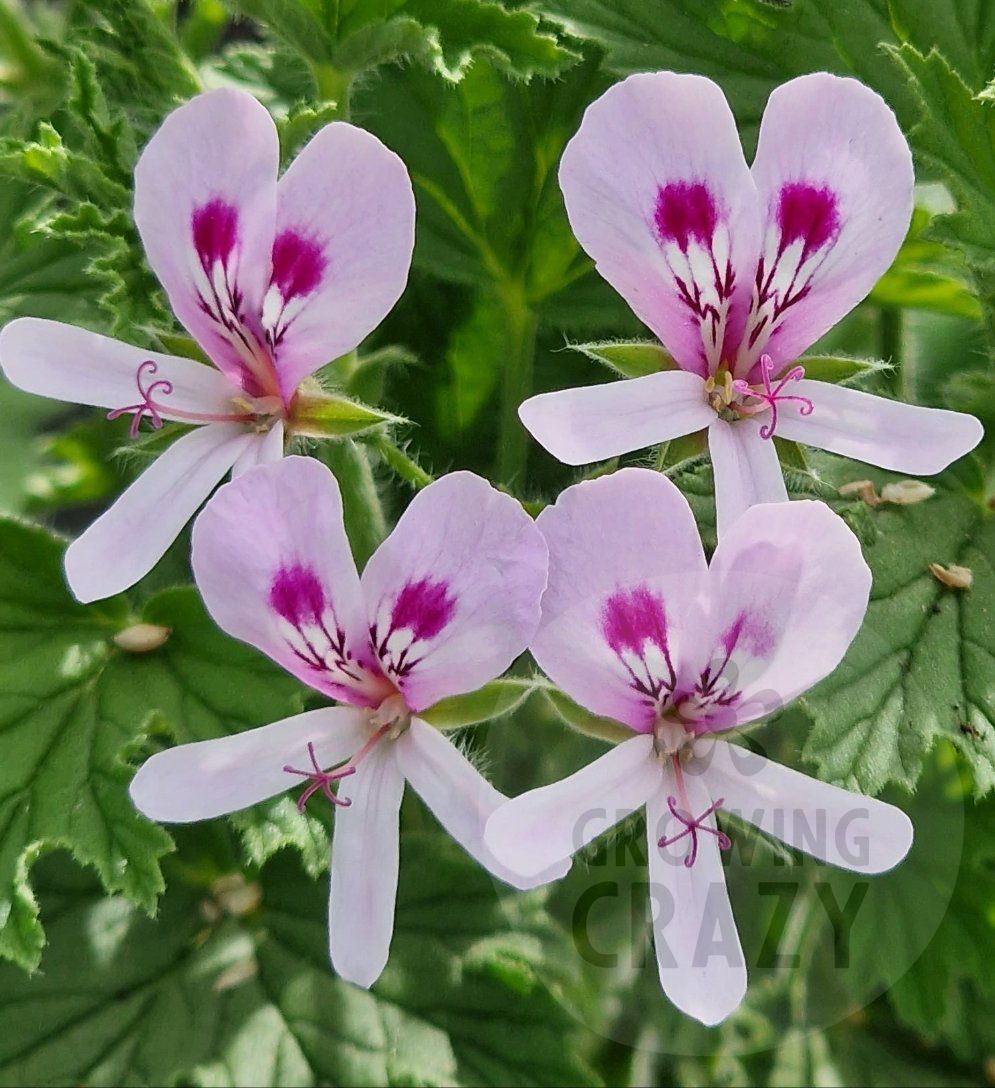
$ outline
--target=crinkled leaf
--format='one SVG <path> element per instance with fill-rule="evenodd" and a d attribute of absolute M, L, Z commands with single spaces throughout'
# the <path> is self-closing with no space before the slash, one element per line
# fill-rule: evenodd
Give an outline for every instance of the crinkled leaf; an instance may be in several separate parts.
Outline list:
<path fill-rule="evenodd" d="M 127 609 L 121 598 L 85 607 L 74 602 L 63 584 L 61 542 L 43 530 L 12 521 L 0 521 L 0 954 L 29 967 L 36 966 L 44 940 L 29 882 L 29 868 L 41 853 L 60 846 L 97 871 L 104 887 L 151 911 L 163 886 L 158 859 L 171 848 L 169 835 L 137 814 L 126 793 L 132 772 L 125 761 L 150 728 L 183 739 L 197 739 L 270 721 L 294 711 L 297 685 L 251 651 L 220 634 L 206 616 L 192 590 L 174 590 L 150 601 L 145 617 L 173 629 L 165 647 L 148 655 L 126 655 L 113 644 L 113 635 L 128 623 Z M 251 856 L 259 858 L 290 840 L 300 845 L 312 866 L 318 864 L 307 826 L 278 836 L 268 809 L 242 819 Z"/>
<path fill-rule="evenodd" d="M 508 895 L 458 849 L 435 837 L 404 835 L 396 930 L 386 971 L 370 993 L 339 981 L 327 963 L 327 885 L 308 881 L 286 858 L 270 864 L 261 875 L 262 901 L 259 913 L 205 923 L 204 895 L 178 886 L 166 895 L 158 923 L 150 922 L 121 899 L 102 900 L 75 874 L 47 867 L 45 915 L 52 938 L 43 973 L 29 981 L 10 968 L 0 969 L 0 1082 L 15 1084 L 199 1083 L 205 1085 L 265 1084 L 590 1085 L 597 1079 L 575 1053 L 573 1020 L 557 998 L 562 939 L 537 898 Z"/>
<path fill-rule="evenodd" d="M 907 75 L 921 105 L 921 118 L 914 132 L 915 145 L 920 154 L 942 172 L 958 202 L 958 212 L 935 218 L 931 228 L 932 235 L 959 248 L 972 263 L 989 266 L 995 263 L 995 102 L 973 95 L 961 77 L 935 48 L 925 55 L 908 43 L 894 52 Z"/>
<path fill-rule="evenodd" d="M 877 535 L 864 549 L 874 577 L 870 605 L 863 626 L 840 666 L 805 698 L 816 722 L 804 750 L 827 780 L 853 783 L 865 792 L 876 793 L 889 781 L 913 788 L 922 770 L 925 758 L 940 738 L 947 740 L 961 753 L 971 773 L 976 794 L 985 794 L 995 785 L 995 696 L 990 679 L 995 671 L 995 567 L 995 522 L 951 474 L 929 481 L 938 488 L 935 497 L 903 508 L 885 504 L 868 513 Z M 867 477 L 881 485 L 894 477 L 869 468 L 821 458 L 824 477 L 836 481 Z M 943 585 L 929 572 L 930 563 L 963 565 L 974 572 L 972 589 L 958 592 Z"/>

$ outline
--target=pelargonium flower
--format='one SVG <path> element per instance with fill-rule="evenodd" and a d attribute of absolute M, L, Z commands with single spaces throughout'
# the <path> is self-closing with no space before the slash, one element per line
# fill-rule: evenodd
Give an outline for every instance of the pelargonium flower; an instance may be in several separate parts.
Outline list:
<path fill-rule="evenodd" d="M 829 673 L 841 659 L 865 616 L 871 579 L 855 536 L 825 504 L 808 501 L 753 506 L 726 531 L 708 566 L 688 503 L 668 479 L 649 470 L 632 468 L 569 488 L 536 521 L 549 546 L 550 566 L 540 625 L 530 649 L 554 683 L 594 714 L 616 720 L 633 735 L 571 777 L 512 799 L 489 819 L 484 838 L 499 860 L 528 877 L 561 862 L 617 822 L 645 806 L 656 953 L 662 987 L 679 1009 L 710 1025 L 736 1009 L 746 989 L 746 968 L 728 898 L 720 854 L 731 842 L 716 817 L 728 811 L 793 847 L 847 869 L 876 874 L 897 864 L 911 847 L 912 824 L 900 809 L 807 777 L 718 736 L 777 710 Z"/>
<path fill-rule="evenodd" d="M 774 90 L 766 107 L 752 169 L 747 167 L 731 112 L 719 87 L 704 77 L 663 72 L 630 76 L 593 102 L 564 153 L 559 176 L 572 229 L 600 272 L 660 340 L 679 368 L 627 381 L 538 395 L 521 405 L 521 420 L 537 440 L 561 461 L 574 465 L 605 459 L 707 428 L 720 531 L 750 504 L 787 499 L 773 435 L 909 474 L 934 474 L 973 448 L 983 435 L 980 423 L 970 415 L 915 406 L 806 378 L 797 357 L 864 298 L 893 260 L 907 231 L 913 204 L 913 170 L 909 149 L 892 112 L 877 94 L 856 81 L 825 74 L 804 75 Z"/>
<path fill-rule="evenodd" d="M 138 770 L 130 795 L 141 812 L 163 822 L 191 822 L 230 813 L 301 785 L 300 805 L 319 792 L 335 807 L 330 898 L 330 954 L 337 973 L 358 985 L 370 987 L 385 966 L 392 934 L 399 851 L 398 813 L 405 782 L 412 786 L 455 840 L 494 874 L 524 888 L 565 873 L 568 863 L 524 880 L 500 865 L 482 842 L 485 819 L 504 799 L 445 736 L 418 716 L 441 699 L 476 690 L 503 672 L 523 650 L 537 626 L 547 564 L 544 540 L 519 504 L 470 472 L 445 475 L 418 494 L 358 577 L 345 534 L 339 488 L 332 474 L 314 458 L 289 457 L 278 464 L 254 468 L 220 489 L 194 524 L 192 552 L 194 573 L 206 606 L 222 630 L 256 647 L 306 684 L 343 704 L 302 714 L 241 734 L 176 747 L 154 755 Z"/>
<path fill-rule="evenodd" d="M 133 438 L 143 418 L 158 429 L 166 419 L 199 425 L 174 443 L 66 552 L 66 573 L 77 598 L 87 602 L 124 590 L 149 572 L 223 475 L 282 457 L 285 433 L 306 433 L 316 397 L 306 380 L 318 367 L 356 347 L 388 313 L 405 287 L 413 247 L 414 199 L 405 165 L 372 134 L 338 121 L 319 131 L 280 178 L 278 133 L 267 111 L 247 93 L 224 88 L 198 96 L 171 113 L 143 151 L 135 170 L 135 220 L 150 264 L 165 289 L 174 312 L 217 368 L 127 344 L 58 322 L 24 317 L 9 324 L 0 336 L 0 364 L 10 380 L 22 389 L 54 399 L 107 408 L 109 418 L 131 414 Z"/>

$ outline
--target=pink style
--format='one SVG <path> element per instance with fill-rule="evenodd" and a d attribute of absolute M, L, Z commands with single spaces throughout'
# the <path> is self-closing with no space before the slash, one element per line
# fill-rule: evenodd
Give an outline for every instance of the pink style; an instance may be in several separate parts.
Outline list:
<path fill-rule="evenodd" d="M 591 105 L 562 158 L 560 180 L 571 227 L 600 272 L 660 340 L 678 368 L 627 381 L 542 394 L 525 401 L 519 411 L 524 425 L 543 446 L 564 463 L 584 465 L 706 429 L 713 464 L 719 532 L 753 503 L 784 501 L 787 495 L 773 441 L 775 435 L 893 470 L 930 476 L 971 450 L 982 438 L 981 424 L 971 415 L 911 405 L 807 378 L 798 356 L 865 297 L 893 260 L 907 232 L 914 200 L 911 153 L 890 109 L 876 93 L 854 80 L 823 74 L 803 76 L 775 89 L 766 106 L 752 168 L 745 161 L 732 114 L 718 85 L 703 77 L 662 72 L 634 75 L 613 87 Z"/>
<path fill-rule="evenodd" d="M 504 800 L 445 735 L 420 717 L 441 699 L 477 690 L 506 670 L 536 632 L 547 571 L 547 550 L 541 534 L 518 502 L 467 471 L 449 474 L 420 491 L 359 577 L 345 535 L 339 486 L 329 471 L 315 459 L 290 456 L 275 465 L 256 467 L 220 489 L 194 524 L 192 561 L 199 591 L 221 629 L 256 647 L 305 684 L 340 703 L 240 734 L 172 748 L 152 756 L 137 772 L 130 788 L 135 805 L 148 817 L 165 822 L 189 822 L 225 815 L 300 786 L 299 809 L 319 794 L 335 808 L 329 925 L 331 963 L 342 978 L 370 987 L 386 964 L 392 935 L 399 857 L 398 815 L 405 782 L 417 792 L 456 842 L 496 876 L 518 887 L 533 887 L 565 873 L 569 859 L 524 878 L 498 861 L 483 841 L 486 820 Z"/>
<path fill-rule="evenodd" d="M 143 420 L 156 430 L 169 420 L 192 425 L 66 552 L 66 574 L 73 591 L 82 602 L 106 597 L 128 588 L 150 571 L 221 478 L 283 457 L 285 436 L 308 433 L 308 409 L 320 391 L 310 376 L 323 364 L 354 349 L 385 318 L 405 287 L 413 247 L 415 203 L 405 164 L 372 135 L 346 123 L 331 123 L 318 132 L 280 177 L 277 129 L 265 108 L 245 92 L 225 88 L 199 95 L 169 115 L 145 148 L 135 168 L 135 220 L 149 262 L 166 291 L 174 313 L 214 365 L 143 349 L 54 321 L 21 317 L 0 333 L 0 366 L 16 386 L 46 397 L 105 408 L 109 419 L 131 416 L 130 436 L 137 439 Z"/>
<path fill-rule="evenodd" d="M 549 577 L 531 653 L 552 682 L 594 715 L 614 720 L 628 739 L 565 780 L 534 790 L 503 804 L 488 820 L 484 840 L 498 859 L 525 879 L 560 864 L 636 810 L 645 809 L 654 937 L 661 985 L 677 1008 L 709 1025 L 720 1022 L 738 1006 L 747 988 L 747 972 L 726 888 L 721 853 L 734 845 L 717 820 L 728 813 L 825 862 L 869 874 L 888 870 L 903 859 L 912 844 L 912 824 L 900 809 L 807 777 L 726 739 L 727 734 L 784 707 L 836 668 L 859 629 L 866 610 L 872 578 L 855 535 L 824 503 L 805 501 L 754 506 L 728 527 L 708 564 L 690 508 L 676 487 L 659 472 L 630 468 L 567 489 L 536 521 L 549 549 Z"/>

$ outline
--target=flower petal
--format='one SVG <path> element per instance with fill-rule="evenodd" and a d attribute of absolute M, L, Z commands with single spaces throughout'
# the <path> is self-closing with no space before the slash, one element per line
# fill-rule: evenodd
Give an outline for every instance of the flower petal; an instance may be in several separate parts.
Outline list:
<path fill-rule="evenodd" d="M 313 743 L 317 764 L 325 769 L 351 757 L 370 735 L 365 714 L 351 708 L 322 708 L 279 721 L 267 726 L 220 738 L 176 746 L 151 756 L 136 772 L 129 790 L 135 806 L 150 819 L 165 822 L 188 823 L 234 812 L 299 786 L 303 780 L 283 769 L 289 764 L 306 770 L 310 763 L 306 745 Z"/>
<path fill-rule="evenodd" d="M 703 383 L 699 375 L 680 371 L 669 371 L 633 379 L 542 394 L 526 400 L 519 408 L 520 418 L 533 437 L 558 460 L 573 466 L 601 460 L 682 436 L 707 427 L 716 415 L 705 401 Z"/>
<path fill-rule="evenodd" d="M 208 610 L 223 630 L 261 650 L 292 674 L 320 692 L 357 705 L 375 706 L 391 692 L 370 650 L 367 620 L 360 585 L 344 529 L 339 485 L 329 470 L 316 459 L 296 456 L 248 471 L 221 489 L 194 524 L 191 562 L 197 583 Z"/>
<path fill-rule="evenodd" d="M 367 989 L 377 980 L 387 962 L 393 930 L 399 860 L 399 810 L 405 782 L 398 766 L 393 744 L 378 744 L 350 778 L 350 807 L 337 811 L 334 822 L 329 910 L 329 943 L 332 966 L 341 978 Z"/>
<path fill-rule="evenodd" d="M 865 616 L 872 578 L 857 539 L 845 522 L 823 503 L 813 500 L 751 507 L 727 530 L 713 556 L 709 575 L 712 599 L 710 669 L 717 691 L 727 687 L 742 696 L 733 706 L 735 722 L 746 722 L 780 709 L 836 668 L 856 634 Z"/>
<path fill-rule="evenodd" d="M 745 317 L 760 241 L 757 196 L 743 153 L 732 114 L 719 86 L 704 77 L 660 72 L 634 75 L 617 84 L 588 107 L 581 126 L 564 151 L 559 177 L 573 231 L 603 277 L 626 299 L 639 318 L 652 329 L 683 368 L 704 375 L 717 368 L 726 337 L 736 342 Z"/>
<path fill-rule="evenodd" d="M 714 476 L 717 532 L 720 538 L 744 511 L 758 503 L 787 502 L 788 496 L 776 448 L 772 440 L 762 438 L 759 432 L 762 423 L 754 419 L 742 419 L 731 423 L 714 416 L 707 435 Z"/>
<path fill-rule="evenodd" d="M 276 463 L 282 459 L 284 451 L 285 429 L 283 421 L 278 419 L 264 434 L 255 436 L 255 440 L 244 452 L 232 469 L 232 479 L 236 478 L 252 468 Z"/>
<path fill-rule="evenodd" d="M 722 807 L 778 839 L 821 860 L 849 870 L 872 874 L 888 871 L 904 859 L 913 844 L 913 826 L 907 815 L 895 806 L 823 782 L 769 760 L 742 747 L 710 738 L 700 759 L 712 793 L 722 797 Z"/>
<path fill-rule="evenodd" d="M 588 843 L 641 807 L 661 782 L 661 767 L 655 756 L 652 737 L 638 736 L 621 743 L 593 762 L 565 779 L 514 798 L 496 810 L 486 823 L 485 842 L 500 862 L 526 878 L 544 873 L 570 857 Z"/>
<path fill-rule="evenodd" d="M 177 418 L 172 411 L 224 414 L 233 412 L 232 397 L 239 391 L 222 374 L 194 360 L 154 352 L 57 321 L 26 317 L 11 321 L 0 333 L 0 364 L 11 383 L 31 393 L 66 402 L 116 409 L 141 403 L 139 366 L 152 361 L 157 369 L 144 383 L 167 381 L 172 388 L 168 393 L 162 387 L 154 391 L 156 408 L 164 419 Z"/>
<path fill-rule="evenodd" d="M 487 820 L 507 799 L 488 782 L 453 743 L 426 723 L 414 718 L 409 728 L 396 742 L 396 752 L 399 765 L 406 779 L 432 811 L 444 828 L 469 854 L 494 875 L 519 889 L 529 889 L 562 877 L 569 870 L 569 859 L 534 877 L 524 878 L 498 861 L 484 843 L 484 830 Z"/>
<path fill-rule="evenodd" d="M 660 690 L 673 689 L 680 664 L 683 619 L 705 576 L 706 565 L 697 528 L 686 500 L 666 477 L 650 470 L 631 468 L 568 488 L 536 521 L 550 549 L 549 585 L 542 599 L 542 621 L 530 648 L 539 665 L 555 683 L 594 714 L 608 716 L 642 732 L 652 728 Z"/>
<path fill-rule="evenodd" d="M 299 154 L 279 182 L 276 236 L 273 251 L 273 270 L 263 309 L 263 327 L 276 346 L 277 367 L 284 395 L 289 397 L 300 381 L 323 364 L 355 348 L 388 314 L 406 285 L 414 241 L 415 204 L 410 180 L 404 162 L 369 132 L 338 121 L 322 128 Z"/>
<path fill-rule="evenodd" d="M 547 555 L 542 537 L 519 503 L 471 473 L 457 471 L 441 478 L 416 495 L 390 535 L 380 546 L 363 571 L 362 582 L 374 642 L 385 671 L 401 691 L 410 709 L 420 711 L 444 697 L 475 690 L 502 673 L 526 647 L 539 621 L 539 602 L 546 581 Z"/>
<path fill-rule="evenodd" d="M 783 437 L 887 469 L 917 475 L 931 475 L 939 472 L 974 448 L 982 439 L 984 432 L 981 423 L 974 416 L 949 410 L 912 405 L 829 383 L 801 380 L 792 388 L 792 392 L 809 398 L 815 407 L 810 417 L 784 416 L 778 423 L 779 434 Z"/>
<path fill-rule="evenodd" d="M 240 328 L 243 315 L 258 315 L 269 280 L 276 218 L 279 147 L 275 125 L 264 107 L 244 91 L 224 88 L 201 94 L 172 112 L 146 146 L 135 168 L 135 219 L 149 262 L 166 291 L 175 314 L 221 369 L 241 383 L 247 380 L 246 358 L 237 351 L 238 339 L 225 324 Z"/>
<path fill-rule="evenodd" d="M 150 572 L 207 496 L 251 442 L 253 437 L 242 424 L 224 423 L 199 427 L 177 440 L 79 537 L 70 544 L 65 555 L 65 574 L 75 596 L 84 603 L 111 596 L 126 589 Z"/>
<path fill-rule="evenodd" d="M 666 798 L 677 793 L 672 769 L 666 767 L 666 784 L 655 792 L 647 804 L 647 836 L 654 939 L 661 985 L 669 998 L 681 1011 L 709 1026 L 720 1023 L 738 1007 L 747 989 L 746 965 L 729 900 L 717 837 L 704 831 L 697 834 L 697 855 L 691 868 L 684 864 L 688 849 L 687 836 L 664 848 L 657 845 L 661 839 L 679 836 L 686 828 L 672 815 Z M 704 777 L 684 776 L 691 815 L 698 816 L 711 806 L 712 798 Z"/>
<path fill-rule="evenodd" d="M 913 205 L 913 165 L 908 145 L 889 106 L 874 91 L 857 81 L 818 72 L 789 81 L 772 91 L 761 123 L 757 152 L 752 169 L 765 222 L 762 260 L 756 278 L 761 294 L 754 302 L 737 371 L 745 374 L 767 350 L 779 364 L 788 364 L 862 300 L 894 259 L 908 229 Z"/>

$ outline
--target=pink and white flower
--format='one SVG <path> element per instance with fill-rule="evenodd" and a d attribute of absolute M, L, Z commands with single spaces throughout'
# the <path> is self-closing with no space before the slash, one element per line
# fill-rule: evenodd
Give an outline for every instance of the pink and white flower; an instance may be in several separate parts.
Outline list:
<path fill-rule="evenodd" d="M 133 438 L 144 417 L 157 429 L 165 419 L 199 425 L 169 448 L 66 552 L 66 573 L 77 598 L 86 602 L 122 591 L 148 573 L 224 474 L 278 459 L 307 397 L 301 386 L 318 367 L 356 347 L 390 311 L 405 286 L 413 248 L 414 198 L 405 165 L 374 136 L 347 123 L 332 123 L 319 131 L 280 178 L 278 133 L 268 112 L 250 94 L 225 88 L 200 95 L 171 113 L 145 148 L 135 169 L 135 219 L 149 262 L 166 291 L 175 314 L 216 366 L 151 351 L 58 322 L 29 318 L 16 319 L 0 333 L 0 365 L 15 386 L 46 397 L 109 409 L 108 418 L 131 414 Z"/>
<path fill-rule="evenodd" d="M 549 678 L 591 713 L 613 719 L 630 730 L 633 736 L 569 778 L 513 799 L 489 818 L 484 839 L 498 858 L 524 876 L 549 870 L 634 811 L 646 808 L 654 935 L 661 985 L 680 1010 L 710 1025 L 734 1011 L 744 995 L 748 976 L 726 890 L 720 852 L 731 844 L 716 815 L 728 811 L 796 848 L 843 868 L 876 874 L 903 859 L 913 841 L 910 821 L 898 808 L 828 785 L 763 758 L 717 735 L 772 713 L 834 669 L 862 624 L 872 579 L 855 536 L 826 505 L 809 501 L 754 506 L 728 528 L 708 566 L 688 503 L 669 479 L 649 470 L 631 468 L 569 488 L 537 520 L 549 548 L 549 579 L 532 653 Z"/>
<path fill-rule="evenodd" d="M 343 978 L 368 988 L 386 964 L 392 934 L 399 854 L 398 813 L 405 782 L 412 786 L 455 840 L 494 874 L 522 888 L 563 874 L 569 863 L 524 880 L 498 863 L 482 841 L 486 819 L 504 799 L 454 745 L 418 715 L 443 698 L 476 690 L 500 674 L 523 652 L 538 623 L 548 560 L 544 540 L 520 504 L 467 471 L 449 474 L 419 492 L 359 578 L 348 548 L 338 484 L 328 470 L 313 458 L 289 457 L 276 465 L 256 467 L 220 489 L 194 524 L 193 567 L 202 598 L 221 629 L 256 647 L 309 686 L 344 705 L 312 711 L 242 734 L 175 747 L 153 756 L 138 770 L 130 795 L 141 812 L 163 822 L 189 822 L 228 814 L 304 783 L 299 805 L 319 791 L 335 806 L 329 922 L 331 963 Z"/>
<path fill-rule="evenodd" d="M 564 463 L 584 465 L 706 429 L 713 464 L 719 532 L 752 503 L 783 501 L 787 496 L 772 437 L 776 435 L 903 473 L 932 475 L 975 447 L 982 435 L 981 423 L 969 415 L 916 406 L 805 378 L 798 356 L 862 300 L 889 266 L 906 235 L 913 204 L 913 169 L 909 149 L 892 112 L 878 95 L 858 82 L 822 73 L 799 77 L 774 90 L 766 107 L 752 169 L 747 167 L 731 111 L 718 85 L 701 76 L 663 72 L 632 75 L 593 103 L 564 153 L 559 176 L 572 229 L 600 272 L 661 341 L 680 369 L 614 383 L 538 395 L 520 406 L 521 421 L 541 444 Z"/>

